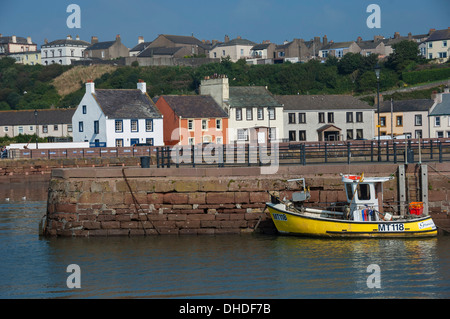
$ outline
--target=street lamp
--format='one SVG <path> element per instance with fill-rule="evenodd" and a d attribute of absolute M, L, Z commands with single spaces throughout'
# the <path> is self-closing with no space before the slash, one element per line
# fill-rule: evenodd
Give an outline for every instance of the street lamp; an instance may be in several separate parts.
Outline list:
<path fill-rule="evenodd" d="M 35 140 L 36 144 L 36 149 L 38 149 L 38 128 L 37 117 L 38 113 L 36 109 L 34 110 L 35 124 L 35 132 L 36 136 Z"/>
<path fill-rule="evenodd" d="M 377 104 L 378 122 L 377 126 L 378 130 L 378 162 L 382 161 L 381 160 L 381 156 L 380 151 L 381 150 L 380 143 L 380 126 L 381 128 L 380 119 L 380 104 L 379 97 L 380 99 L 379 92 L 379 83 L 381 67 L 379 66 L 378 61 L 374 68 L 375 74 L 377 78 Z"/>

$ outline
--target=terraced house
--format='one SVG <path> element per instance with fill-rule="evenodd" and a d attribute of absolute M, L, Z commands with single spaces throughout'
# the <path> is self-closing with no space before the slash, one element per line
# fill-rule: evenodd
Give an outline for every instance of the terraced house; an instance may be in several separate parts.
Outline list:
<path fill-rule="evenodd" d="M 92 147 L 126 147 L 141 144 L 160 146 L 164 145 L 163 138 L 163 121 L 162 116 L 151 99 L 146 92 L 146 83 L 141 81 L 137 85 L 137 89 L 132 90 L 102 89 L 95 89 L 95 84 L 91 81 L 86 84 L 86 92 L 82 100 L 76 110 L 72 118 L 73 132 L 73 138 L 74 142 L 89 142 Z"/>

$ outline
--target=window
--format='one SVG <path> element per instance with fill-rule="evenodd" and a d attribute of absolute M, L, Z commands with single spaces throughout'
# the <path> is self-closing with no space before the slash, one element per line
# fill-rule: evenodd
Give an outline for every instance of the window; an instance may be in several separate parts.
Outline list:
<path fill-rule="evenodd" d="M 227 55 L 226 54 L 225 50 L 223 50 L 222 53 L 223 56 Z"/>
<path fill-rule="evenodd" d="M 150 146 L 153 146 L 154 144 L 154 139 L 152 138 L 146 138 L 146 144 Z"/>
<path fill-rule="evenodd" d="M 4 132 L 8 132 L 9 131 L 9 127 L 5 126 L 4 128 Z"/>
<path fill-rule="evenodd" d="M 115 120 L 115 131 L 116 133 L 120 133 L 123 132 L 123 121 L 121 120 Z"/>
<path fill-rule="evenodd" d="M 264 120 L 264 109 L 260 107 L 257 110 L 257 119 L 260 120 Z"/>
<path fill-rule="evenodd" d="M 440 58 L 447 58 L 447 52 L 440 52 L 438 53 L 439 57 Z"/>
<path fill-rule="evenodd" d="M 356 135 L 358 136 L 356 136 L 358 140 L 362 140 L 364 138 L 363 135 L 363 129 L 357 129 L 356 131 Z"/>
<path fill-rule="evenodd" d="M 276 138 L 276 128 L 269 128 L 269 140 L 275 140 Z"/>
<path fill-rule="evenodd" d="M 295 124 L 296 122 L 296 117 L 295 113 L 288 113 L 288 123 L 291 124 Z"/>
<path fill-rule="evenodd" d="M 146 119 L 146 132 L 153 132 L 153 120 L 151 119 Z"/>
<path fill-rule="evenodd" d="M 432 42 L 428 42 L 428 48 L 433 48 L 433 43 Z"/>
<path fill-rule="evenodd" d="M 87 107 L 88 106 L 84 105 L 82 107 L 82 114 L 87 114 Z"/>
<path fill-rule="evenodd" d="M 269 108 L 268 111 L 269 116 L 269 120 L 275 120 L 276 118 L 275 109 L 271 108 Z"/>
<path fill-rule="evenodd" d="M 442 47 L 447 47 L 447 40 L 443 40 L 442 43 Z"/>
<path fill-rule="evenodd" d="M 245 55 L 244 54 L 244 49 L 241 49 L 240 52 L 241 56 Z"/>
<path fill-rule="evenodd" d="M 325 123 L 325 113 L 321 112 L 319 113 L 318 114 L 318 119 L 319 123 Z"/>
<path fill-rule="evenodd" d="M 353 112 L 346 112 L 346 122 L 349 123 L 353 123 Z"/>
<path fill-rule="evenodd" d="M 434 54 L 430 53 L 429 52 L 428 59 L 433 59 L 433 55 Z"/>
<path fill-rule="evenodd" d="M 138 132 L 138 120 L 131 120 L 131 132 Z"/>
<path fill-rule="evenodd" d="M 329 112 L 327 115 L 328 119 L 328 123 L 334 123 L 334 114 L 333 112 Z"/>
<path fill-rule="evenodd" d="M 353 129 L 348 129 L 347 132 L 347 140 L 353 140 L 354 136 L 353 135 Z"/>
<path fill-rule="evenodd" d="M 415 137 L 416 139 L 421 138 L 423 137 L 422 132 L 422 130 L 416 130 L 415 133 Z"/>
<path fill-rule="evenodd" d="M 399 127 L 403 126 L 403 117 L 401 116 L 396 116 L 396 126 Z"/>
<path fill-rule="evenodd" d="M 289 136 L 289 141 L 296 141 L 296 131 L 289 131 L 289 133 L 288 138 Z"/>
<path fill-rule="evenodd" d="M 237 108 L 236 111 L 236 121 L 241 121 L 242 119 L 242 110 L 241 108 Z"/>
<path fill-rule="evenodd" d="M 306 113 L 299 113 L 298 119 L 300 124 L 305 124 L 306 122 Z"/>
<path fill-rule="evenodd" d="M 72 124 L 68 124 L 67 127 L 67 131 L 69 132 L 73 132 Z"/>
<path fill-rule="evenodd" d="M 440 118 L 441 117 L 437 116 L 435 118 L 435 125 L 433 126 L 438 127 L 440 126 Z"/>
<path fill-rule="evenodd" d="M 19 134 L 23 134 L 24 132 L 24 128 L 21 126 L 19 126 L 18 130 Z"/>
<path fill-rule="evenodd" d="M 380 126 L 382 127 L 386 127 L 386 118 L 387 117 L 383 116 L 381 117 L 380 118 Z"/>
<path fill-rule="evenodd" d="M 369 184 L 359 184 L 358 187 L 358 199 L 361 200 L 370 200 L 370 191 Z"/>
<path fill-rule="evenodd" d="M 415 115 L 415 126 L 422 126 L 422 115 Z"/>
<path fill-rule="evenodd" d="M 94 121 L 94 134 L 99 134 L 99 121 Z"/>
<path fill-rule="evenodd" d="M 194 120 L 190 119 L 189 121 L 188 119 L 188 129 L 189 131 L 193 131 L 194 129 Z"/>
<path fill-rule="evenodd" d="M 306 141 L 306 131 L 304 130 L 300 130 L 299 133 L 299 141 Z"/>
<path fill-rule="evenodd" d="M 53 130 L 55 131 L 58 131 L 59 126 L 56 124 L 53 126 Z"/>
<path fill-rule="evenodd" d="M 356 122 L 360 123 L 363 122 L 363 112 L 356 112 Z"/>
<path fill-rule="evenodd" d="M 221 137 L 216 137 L 216 144 L 223 144 L 223 138 Z"/>
<path fill-rule="evenodd" d="M 216 119 L 216 130 L 221 130 L 222 128 L 222 119 Z"/>
<path fill-rule="evenodd" d="M 437 131 L 436 134 L 437 138 L 443 138 L 444 136 L 443 131 Z"/>
<path fill-rule="evenodd" d="M 218 53 L 214 52 L 214 58 L 217 58 L 217 54 Z"/>
<path fill-rule="evenodd" d="M 253 115 L 252 108 L 247 108 L 246 111 L 246 120 L 251 120 L 253 119 Z"/>
<path fill-rule="evenodd" d="M 116 139 L 115 142 L 115 146 L 118 147 L 123 147 L 123 139 Z"/>
<path fill-rule="evenodd" d="M 208 120 L 204 119 L 202 119 L 202 130 L 204 130 L 204 131 L 208 129 Z"/>
<path fill-rule="evenodd" d="M 79 123 L 79 132 L 84 132 L 84 124 L 81 120 Z"/>
<path fill-rule="evenodd" d="M 240 141 L 247 141 L 248 139 L 248 130 L 246 129 L 238 129 L 237 132 L 237 139 Z"/>
<path fill-rule="evenodd" d="M 189 137 L 188 140 L 188 144 L 190 145 L 194 145 L 194 141 L 195 143 L 194 138 L 195 137 Z"/>

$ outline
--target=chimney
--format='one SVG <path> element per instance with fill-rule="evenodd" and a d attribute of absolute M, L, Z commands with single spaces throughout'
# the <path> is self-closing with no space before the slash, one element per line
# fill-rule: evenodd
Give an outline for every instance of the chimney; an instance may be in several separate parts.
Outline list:
<path fill-rule="evenodd" d="M 201 81 L 200 90 L 200 95 L 210 95 L 221 107 L 225 109 L 225 102 L 229 100 L 229 82 L 226 76 L 215 75 L 210 77 L 206 77 Z"/>
<path fill-rule="evenodd" d="M 361 43 L 362 39 L 360 36 L 358 36 L 357 41 L 357 43 Z"/>
<path fill-rule="evenodd" d="M 410 31 L 408 34 L 408 39 L 411 40 L 412 40 L 412 34 Z"/>
<path fill-rule="evenodd" d="M 444 93 L 449 93 L 449 88 L 447 85 L 444 89 Z"/>
<path fill-rule="evenodd" d="M 394 35 L 394 39 L 396 39 L 400 38 L 400 33 L 399 32 L 395 32 Z"/>
<path fill-rule="evenodd" d="M 78 40 L 79 42 L 80 39 L 79 35 L 76 35 L 76 40 Z"/>
<path fill-rule="evenodd" d="M 379 94 L 379 98 L 380 104 L 383 103 L 384 99 L 383 100 L 383 95 L 381 94 Z M 375 94 L 374 101 L 374 105 L 377 105 L 377 97 Z"/>
<path fill-rule="evenodd" d="M 144 37 L 143 36 L 139 36 L 138 39 L 138 44 L 144 43 Z"/>
<path fill-rule="evenodd" d="M 27 44 L 32 44 L 32 42 L 31 37 L 27 37 Z"/>
<path fill-rule="evenodd" d="M 3 36 L 0 32 L 0 38 L 3 37 Z"/>
<path fill-rule="evenodd" d="M 48 39 L 44 39 L 44 44 L 48 44 Z"/>
<path fill-rule="evenodd" d="M 116 42 L 120 42 L 119 43 L 121 42 L 121 38 L 119 33 L 116 37 Z"/>
<path fill-rule="evenodd" d="M 314 37 L 314 42 L 317 43 L 315 44 L 320 43 L 320 37 Z"/>
<path fill-rule="evenodd" d="M 86 83 L 86 93 L 95 94 L 95 84 L 92 80 L 88 80 Z"/>
<path fill-rule="evenodd" d="M 14 34 L 12 37 L 12 43 L 16 43 L 17 41 L 16 37 Z"/>
<path fill-rule="evenodd" d="M 72 36 L 71 35 L 67 35 L 67 40 L 72 40 Z"/>
<path fill-rule="evenodd" d="M 435 101 L 437 103 L 442 103 L 442 93 L 438 93 L 437 91 L 433 91 L 431 97 L 431 99 Z"/>
<path fill-rule="evenodd" d="M 137 84 L 137 89 L 141 91 L 144 94 L 146 94 L 147 90 L 146 89 L 146 82 L 142 81 L 144 80 L 139 79 L 139 82 Z"/>
<path fill-rule="evenodd" d="M 95 44 L 98 43 L 98 37 L 94 36 L 92 36 L 91 39 L 91 44 Z"/>
<path fill-rule="evenodd" d="M 323 45 L 327 45 L 328 42 L 327 35 L 324 35 L 323 40 Z"/>
<path fill-rule="evenodd" d="M 382 40 L 383 38 L 383 36 L 377 35 L 375 35 L 374 38 L 374 42 L 378 42 Z"/>
<path fill-rule="evenodd" d="M 428 35 L 430 35 L 434 32 L 436 31 L 433 27 L 431 30 L 430 28 Z"/>
<path fill-rule="evenodd" d="M 230 41 L 229 36 L 227 35 L 225 35 L 224 42 L 227 43 Z"/>

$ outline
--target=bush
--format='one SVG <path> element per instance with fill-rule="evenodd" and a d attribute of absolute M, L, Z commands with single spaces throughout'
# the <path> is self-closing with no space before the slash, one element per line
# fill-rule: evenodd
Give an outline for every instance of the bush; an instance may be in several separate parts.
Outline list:
<path fill-rule="evenodd" d="M 450 78 L 450 68 L 441 68 L 437 69 L 434 69 L 418 71 L 406 72 L 402 72 L 402 78 L 406 83 L 411 84 L 415 84 L 427 82 L 432 81 L 444 80 Z"/>

